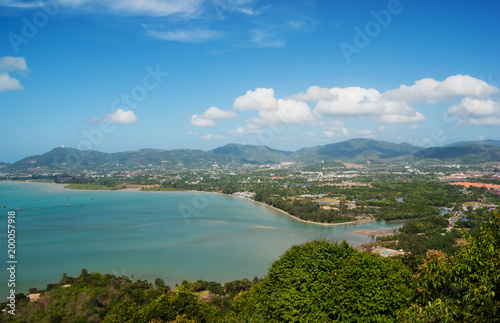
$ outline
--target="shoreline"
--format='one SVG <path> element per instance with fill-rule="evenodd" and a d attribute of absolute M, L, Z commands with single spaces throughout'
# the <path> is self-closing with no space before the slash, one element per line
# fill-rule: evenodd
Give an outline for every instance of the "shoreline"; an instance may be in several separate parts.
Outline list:
<path fill-rule="evenodd" d="M 109 189 L 91 189 L 75 188 L 71 188 L 65 187 L 69 184 L 65 183 L 41 183 L 42 184 L 51 184 L 56 185 L 64 189 L 72 190 L 91 191 L 120 191 L 153 192 L 179 192 L 198 193 L 202 193 L 217 194 L 223 196 L 227 196 L 235 198 L 239 198 L 245 200 L 250 201 L 257 204 L 263 205 L 274 210 L 279 212 L 297 221 L 304 223 L 323 226 L 335 226 L 351 224 L 359 224 L 373 222 L 375 221 L 368 221 L 364 222 L 354 221 L 334 223 L 323 223 L 305 220 L 299 218 L 285 211 L 278 208 L 265 203 L 246 198 L 218 192 L 201 191 L 187 190 L 179 190 L 165 191 L 161 190 L 141 191 L 142 187 L 125 187 L 127 188 L 113 190 Z M 15 181 L 19 182 L 40 183 L 41 182 L 23 181 Z"/>
<path fill-rule="evenodd" d="M 293 215 L 292 215 L 285 211 L 270 205 L 266 204 L 267 203 L 246 199 L 255 203 L 263 205 L 284 214 L 293 219 L 301 222 L 311 224 L 325 226 L 334 226 L 350 224 L 360 224 L 360 222 L 356 221 L 343 222 L 335 223 L 322 223 L 311 221 L 301 219 Z M 372 222 L 374 221 L 370 221 L 368 222 Z"/>

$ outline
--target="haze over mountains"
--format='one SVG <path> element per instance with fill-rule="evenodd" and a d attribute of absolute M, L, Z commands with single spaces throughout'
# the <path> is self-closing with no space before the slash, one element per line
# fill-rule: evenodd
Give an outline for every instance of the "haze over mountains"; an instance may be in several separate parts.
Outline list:
<path fill-rule="evenodd" d="M 104 153 L 96 151 L 83 151 L 72 148 L 56 148 L 42 155 L 28 157 L 12 164 L 0 163 L 0 169 L 11 171 L 74 170 L 130 169 L 151 166 L 169 169 L 178 168 L 193 168 L 210 167 L 215 164 L 219 165 L 236 166 L 246 164 L 275 164 L 283 162 L 292 162 L 308 165 L 316 164 L 326 161 L 341 161 L 362 163 L 367 161 L 376 162 L 386 162 L 396 159 L 405 159 L 413 161 L 425 159 L 435 159 L 449 162 L 472 163 L 478 163 L 500 161 L 500 140 L 488 140 L 469 142 L 461 142 L 443 147 L 424 148 L 404 143 L 398 144 L 370 139 L 352 139 L 343 142 L 303 148 L 294 152 L 277 150 L 266 146 L 230 144 L 208 151 L 185 149 L 164 150 L 156 149 L 143 149 L 135 151 L 112 153 Z"/>

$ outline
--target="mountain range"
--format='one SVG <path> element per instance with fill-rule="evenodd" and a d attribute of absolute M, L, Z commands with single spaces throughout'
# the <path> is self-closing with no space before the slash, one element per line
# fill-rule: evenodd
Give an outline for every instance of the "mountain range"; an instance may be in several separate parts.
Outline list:
<path fill-rule="evenodd" d="M 185 149 L 164 150 L 156 149 L 143 149 L 136 151 L 109 153 L 88 150 L 84 151 L 71 148 L 56 148 L 44 154 L 25 158 L 12 164 L 0 163 L 0 169 L 10 171 L 78 170 L 135 169 L 147 167 L 161 167 L 166 169 L 185 168 L 202 168 L 211 167 L 215 164 L 222 166 L 236 166 L 246 164 L 275 164 L 283 162 L 293 162 L 305 165 L 312 165 L 327 161 L 362 162 L 384 162 L 396 159 L 406 159 L 415 161 L 425 159 L 432 159 L 450 162 L 471 163 L 500 162 L 500 140 L 488 140 L 458 143 L 441 147 L 424 148 L 405 143 L 398 144 L 370 139 L 353 139 L 345 141 L 326 145 L 303 148 L 294 152 L 273 149 L 268 146 L 229 144 L 209 151 Z"/>

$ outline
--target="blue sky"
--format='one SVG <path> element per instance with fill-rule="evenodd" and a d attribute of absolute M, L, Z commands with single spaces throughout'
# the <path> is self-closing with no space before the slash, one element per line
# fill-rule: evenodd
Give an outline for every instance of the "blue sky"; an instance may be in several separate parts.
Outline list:
<path fill-rule="evenodd" d="M 186 148 L 207 150 L 229 143 L 268 145 L 273 148 L 291 150 L 361 137 L 396 142 L 406 142 L 425 147 L 443 145 L 462 140 L 499 139 L 500 113 L 500 68 L 498 63 L 500 22 L 497 18 L 500 6 L 497 1 L 340 1 L 158 0 L 68 0 L 38 1 L 0 0 L 0 106 L 1 112 L 0 161 L 11 162 L 61 146 L 112 152 L 151 148 L 167 149 Z"/>

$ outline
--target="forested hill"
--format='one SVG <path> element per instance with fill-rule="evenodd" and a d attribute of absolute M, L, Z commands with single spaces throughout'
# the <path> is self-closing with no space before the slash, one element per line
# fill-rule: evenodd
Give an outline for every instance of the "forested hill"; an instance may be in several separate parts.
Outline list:
<path fill-rule="evenodd" d="M 415 156 L 421 159 L 429 158 L 468 164 L 481 163 L 495 161 L 500 161 L 500 146 L 475 143 L 468 143 L 455 146 L 439 147 L 428 148 L 421 150 L 415 153 Z"/>
<path fill-rule="evenodd" d="M 469 143 L 446 147 L 437 147 L 424 149 L 405 143 L 398 144 L 370 139 L 352 139 L 346 141 L 327 145 L 303 148 L 294 152 L 278 150 L 266 146 L 230 144 L 209 151 L 186 149 L 176 149 L 172 150 L 150 149 L 113 153 L 104 153 L 90 150 L 84 151 L 71 148 L 56 148 L 44 154 L 25 158 L 12 164 L 0 163 L 0 170 L 15 171 L 80 170 L 116 169 L 125 170 L 152 167 L 169 169 L 190 168 L 209 168 L 215 166 L 240 166 L 246 164 L 276 164 L 284 162 L 292 162 L 302 165 L 311 165 L 325 162 L 342 161 L 360 162 L 373 161 L 387 162 L 396 159 L 406 159 L 414 161 L 421 159 L 433 159 L 471 163 L 500 161 L 500 146 L 494 144 L 498 141 L 485 141 L 478 143 Z"/>

